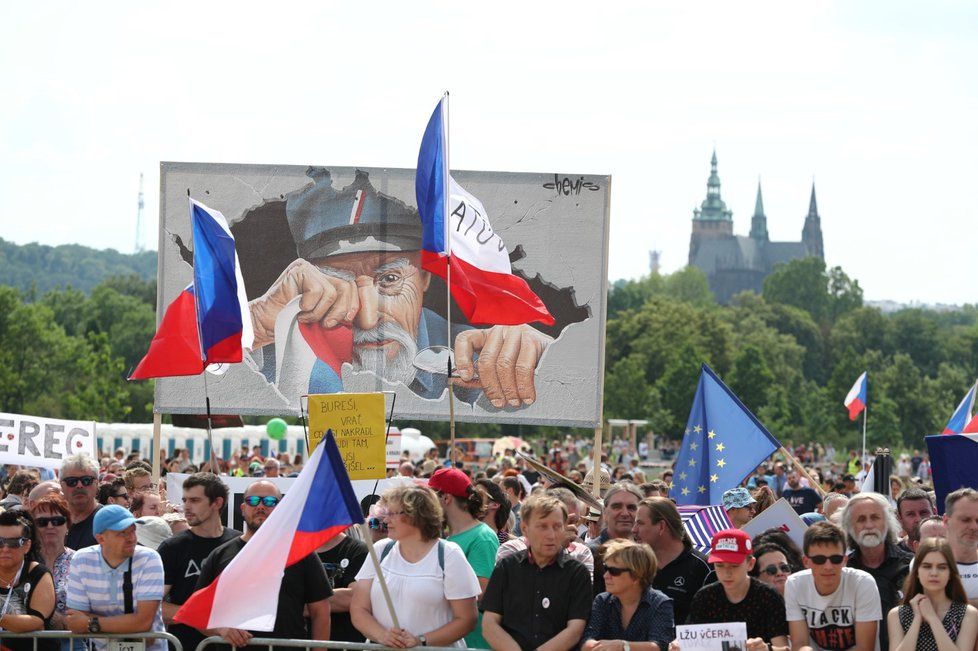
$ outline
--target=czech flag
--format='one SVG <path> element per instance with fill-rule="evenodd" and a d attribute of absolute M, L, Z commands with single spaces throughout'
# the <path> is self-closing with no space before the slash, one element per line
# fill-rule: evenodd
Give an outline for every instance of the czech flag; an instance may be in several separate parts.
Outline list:
<path fill-rule="evenodd" d="M 948 422 L 943 432 L 944 435 L 962 433 L 971 422 L 975 398 L 977 382 L 970 389 L 958 406 L 956 410 Z"/>
<path fill-rule="evenodd" d="M 850 420 L 855 420 L 860 413 L 866 408 L 867 400 L 867 372 L 863 372 L 850 390 L 843 404 L 848 408 Z"/>
<path fill-rule="evenodd" d="M 447 94 L 437 105 L 427 125 L 420 148 L 416 176 L 416 195 L 422 226 L 422 267 L 445 280 L 450 260 L 451 266 L 451 294 L 472 325 L 514 325 L 535 322 L 553 326 L 554 320 L 542 301 L 521 277 L 513 275 L 507 248 L 501 237 L 492 229 L 487 212 L 481 202 L 456 183 L 449 173 L 447 139 Z"/>
<path fill-rule="evenodd" d="M 360 508 L 331 430 L 316 449 L 287 494 L 255 534 L 212 584 L 192 594 L 175 615 L 174 621 L 202 630 L 212 628 L 229 627 L 257 631 L 270 631 L 274 629 L 282 578 L 285 568 L 299 561 L 353 524 L 364 521 Z"/>
<path fill-rule="evenodd" d="M 194 281 L 168 306 L 148 352 L 131 375 L 130 380 L 201 374 L 208 364 L 242 362 L 243 348 L 250 348 L 253 342 L 253 329 L 242 277 L 232 235 L 224 215 L 190 198 L 190 210 L 193 238 L 193 267 Z"/>

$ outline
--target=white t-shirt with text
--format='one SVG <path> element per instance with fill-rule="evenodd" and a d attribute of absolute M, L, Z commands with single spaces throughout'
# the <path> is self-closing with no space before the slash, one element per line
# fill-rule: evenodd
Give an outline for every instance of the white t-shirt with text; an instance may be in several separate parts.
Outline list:
<path fill-rule="evenodd" d="M 787 621 L 805 621 L 809 631 L 810 645 L 815 651 L 845 651 L 856 646 L 855 623 L 860 622 L 879 622 L 883 616 L 879 594 L 874 578 L 864 571 L 843 566 L 841 581 L 836 591 L 829 595 L 820 595 L 816 589 L 811 570 L 806 570 L 790 575 L 784 588 Z M 880 650 L 879 637 L 877 633 L 875 647 L 876 651 Z"/>

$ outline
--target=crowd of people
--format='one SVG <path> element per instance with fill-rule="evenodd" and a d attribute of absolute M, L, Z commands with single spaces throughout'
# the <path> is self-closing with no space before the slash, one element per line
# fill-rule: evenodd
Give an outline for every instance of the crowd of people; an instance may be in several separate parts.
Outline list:
<path fill-rule="evenodd" d="M 949 494 L 938 517 L 925 456 L 899 458 L 888 495 L 858 489 L 866 468 L 857 454 L 837 464 L 833 451 L 817 446 L 797 448 L 802 466 L 772 458 L 722 498 L 731 526 L 716 533 L 706 553 L 695 548 L 670 493 L 672 468 L 643 463 L 647 453 L 616 441 L 597 470 L 558 443 L 546 449 L 547 464 L 567 478 L 558 482 L 508 453 L 479 468 L 442 460 L 435 448 L 421 459 L 404 459 L 391 488 L 363 500 L 364 527 L 351 528 L 286 570 L 282 576 L 274 631 L 192 628 L 173 620 L 191 594 L 213 583 L 280 504 L 282 493 L 272 478 L 298 473 L 299 467 L 245 448 L 233 465 L 253 478 L 240 503 L 243 532 L 225 526 L 230 489 L 222 478 L 192 464 L 182 450 L 163 464 L 171 472 L 186 472 L 179 504 L 171 504 L 148 463 L 121 450 L 100 460 L 78 455 L 65 459 L 55 478 L 33 469 L 6 467 L 0 517 L 0 627 L 9 633 L 67 629 L 80 638 L 35 640 L 41 651 L 80 649 L 86 637 L 104 649 L 100 633 L 170 632 L 188 651 L 213 634 L 236 646 L 247 646 L 254 637 L 377 643 L 391 648 L 438 647 L 607 651 L 682 651 L 676 625 L 745 622 L 748 651 L 788 650 L 839 651 L 973 651 L 978 631 L 978 491 L 966 487 Z M 779 528 L 750 536 L 743 527 L 782 497 L 807 524 L 801 546 Z M 34 639 L 6 638 L 1 643 L 14 651 L 33 649 Z M 578 498 L 597 483 L 601 509 Z M 149 639 L 150 651 L 164 651 L 166 640 Z"/>

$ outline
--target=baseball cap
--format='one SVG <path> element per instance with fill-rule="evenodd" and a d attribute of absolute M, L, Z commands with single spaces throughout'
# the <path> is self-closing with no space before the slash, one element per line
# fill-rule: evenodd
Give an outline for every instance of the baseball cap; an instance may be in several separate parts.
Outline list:
<path fill-rule="evenodd" d="M 172 536 L 172 530 L 169 524 L 164 518 L 156 516 L 148 516 L 135 521 L 137 525 L 137 542 L 141 545 L 156 550 L 162 542 Z"/>
<path fill-rule="evenodd" d="M 446 493 L 461 498 L 466 498 L 471 488 L 471 481 L 465 473 L 456 468 L 442 468 L 435 471 L 430 478 L 427 485 L 433 490 Z"/>
<path fill-rule="evenodd" d="M 756 502 L 747 489 L 743 487 L 737 487 L 723 492 L 722 502 L 725 509 L 741 508 Z"/>
<path fill-rule="evenodd" d="M 710 553 L 708 559 L 709 563 L 721 562 L 739 564 L 752 554 L 752 544 L 750 536 L 745 532 L 739 529 L 726 529 L 718 532 L 712 537 Z"/>
<path fill-rule="evenodd" d="M 100 534 L 107 530 L 114 531 L 121 531 L 127 529 L 134 524 L 142 523 L 142 520 L 136 519 L 130 511 L 119 505 L 106 505 L 97 510 L 93 522 L 93 534 Z"/>

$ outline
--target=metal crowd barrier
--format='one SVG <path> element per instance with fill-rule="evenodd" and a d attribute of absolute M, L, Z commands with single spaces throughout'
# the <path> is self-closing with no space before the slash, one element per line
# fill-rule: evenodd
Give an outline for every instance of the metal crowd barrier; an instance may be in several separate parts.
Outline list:
<path fill-rule="evenodd" d="M 156 640 L 161 639 L 167 641 L 178 651 L 184 651 L 179 639 L 169 633 L 152 631 L 137 633 L 73 633 L 69 631 L 46 630 L 24 633 L 0 632 L 0 639 L 28 639 L 33 640 L 33 650 L 37 651 L 37 640 L 46 639 L 65 640 L 84 639 L 108 640 L 107 651 L 145 651 L 146 640 Z"/>
<path fill-rule="evenodd" d="M 392 651 L 392 648 L 377 644 L 348 642 L 293 639 L 281 639 L 252 637 L 248 646 L 267 647 L 269 651 L 273 651 L 274 647 L 290 647 L 306 649 L 322 649 L 356 651 Z M 196 651 L 207 651 L 208 646 L 220 644 L 227 646 L 228 642 L 219 636 L 213 636 L 205 639 L 197 645 Z M 461 649 L 457 647 L 438 647 L 426 646 L 424 651 L 482 651 L 477 649 Z"/>

